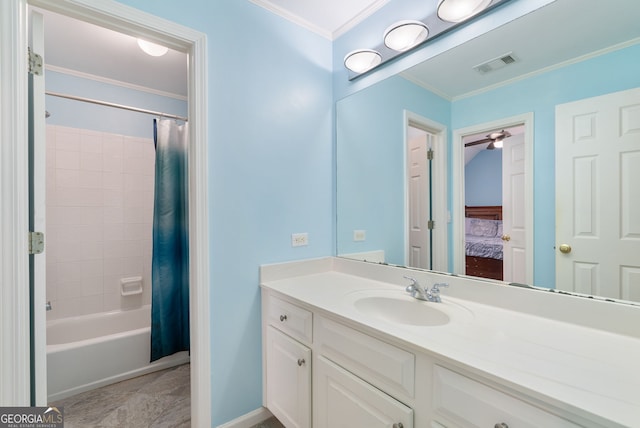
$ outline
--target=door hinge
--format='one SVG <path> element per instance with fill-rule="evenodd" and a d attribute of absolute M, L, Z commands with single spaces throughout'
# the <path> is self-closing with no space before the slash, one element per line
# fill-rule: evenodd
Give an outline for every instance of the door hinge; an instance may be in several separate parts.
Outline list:
<path fill-rule="evenodd" d="M 427 154 L 427 159 L 429 160 L 433 160 L 434 158 L 434 151 L 432 149 L 428 149 Z"/>
<path fill-rule="evenodd" d="M 435 227 L 435 221 L 431 220 L 428 220 L 427 224 L 427 228 L 430 230 L 433 230 Z"/>
<path fill-rule="evenodd" d="M 44 250 L 44 233 L 40 232 L 29 232 L 28 245 L 29 254 L 41 254 Z"/>
<path fill-rule="evenodd" d="M 42 56 L 36 53 L 32 52 L 31 48 L 29 46 L 28 51 L 28 68 L 30 73 L 34 75 L 40 76 L 42 75 L 43 63 Z"/>

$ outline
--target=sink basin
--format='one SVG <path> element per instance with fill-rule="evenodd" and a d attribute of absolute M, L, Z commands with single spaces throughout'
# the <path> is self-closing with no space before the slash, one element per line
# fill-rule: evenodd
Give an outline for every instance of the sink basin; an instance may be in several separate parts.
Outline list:
<path fill-rule="evenodd" d="M 421 326 L 437 326 L 447 324 L 450 320 L 449 316 L 444 312 L 436 307 L 442 303 L 435 303 L 422 301 L 406 296 L 377 296 L 362 296 L 353 301 L 353 305 L 357 311 L 364 315 L 380 319 L 391 323 Z"/>

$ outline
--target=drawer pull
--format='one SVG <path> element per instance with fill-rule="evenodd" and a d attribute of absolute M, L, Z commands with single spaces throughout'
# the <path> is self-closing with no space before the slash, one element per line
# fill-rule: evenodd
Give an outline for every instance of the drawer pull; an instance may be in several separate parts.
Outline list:
<path fill-rule="evenodd" d="M 507 424 L 503 422 L 501 423 L 499 423 L 495 424 L 494 428 L 509 428 Z"/>
<path fill-rule="evenodd" d="M 298 359 L 297 362 L 298 366 L 303 366 L 305 363 L 305 359 Z"/>
<path fill-rule="evenodd" d="M 403 428 L 403 424 L 400 422 L 396 423 L 394 423 L 392 427 L 393 428 Z"/>
<path fill-rule="evenodd" d="M 280 317 L 279 317 L 281 322 L 283 322 L 287 320 L 287 316 L 285 315 L 280 315 Z"/>

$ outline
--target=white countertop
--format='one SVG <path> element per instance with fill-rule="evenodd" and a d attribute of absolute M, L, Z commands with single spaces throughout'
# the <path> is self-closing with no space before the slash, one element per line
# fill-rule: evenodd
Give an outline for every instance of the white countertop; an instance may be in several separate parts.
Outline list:
<path fill-rule="evenodd" d="M 540 400 L 591 421 L 611 426 L 611 422 L 628 427 L 640 427 L 640 338 L 586 327 L 450 296 L 447 288 L 442 291 L 442 303 L 421 302 L 409 297 L 401 285 L 384 282 L 342 272 L 312 268 L 306 274 L 298 262 L 295 269 L 278 278 L 278 273 L 262 275 L 262 287 L 273 291 L 326 314 L 354 322 L 370 332 L 394 338 L 410 347 L 464 367 L 490 380 L 497 381 L 536 400 Z M 399 324 L 361 313 L 353 305 L 354 296 L 367 294 L 366 289 L 377 295 L 386 293 L 411 300 L 418 304 L 436 305 L 451 316 L 448 324 L 433 327 Z"/>

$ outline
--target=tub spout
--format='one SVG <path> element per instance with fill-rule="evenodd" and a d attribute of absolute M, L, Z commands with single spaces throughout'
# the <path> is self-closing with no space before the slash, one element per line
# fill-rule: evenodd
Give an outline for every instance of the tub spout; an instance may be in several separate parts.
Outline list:
<path fill-rule="evenodd" d="M 46 311 L 48 311 L 52 310 L 52 306 L 50 301 L 47 301 L 46 306 Z"/>

